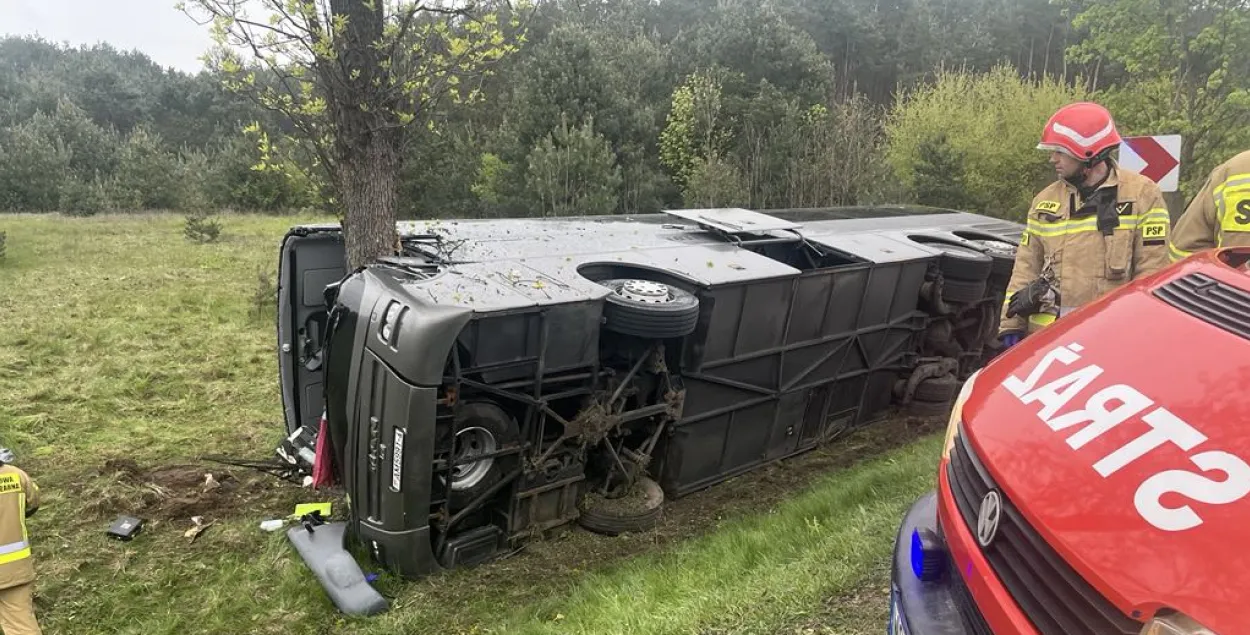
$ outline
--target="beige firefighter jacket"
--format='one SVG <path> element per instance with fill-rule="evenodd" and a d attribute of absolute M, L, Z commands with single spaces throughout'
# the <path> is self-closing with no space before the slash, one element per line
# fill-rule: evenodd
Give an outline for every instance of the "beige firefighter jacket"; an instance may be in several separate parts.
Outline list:
<path fill-rule="evenodd" d="M 26 523 L 27 512 L 37 509 L 39 504 L 38 488 L 26 472 L 12 465 L 2 465 L 0 469 L 0 590 L 34 581 L 35 575 Z"/>
<path fill-rule="evenodd" d="M 1077 189 L 1060 179 L 1043 190 L 1032 201 L 1007 291 L 1007 298 L 1048 270 L 1060 294 L 1059 313 L 1079 307 L 1134 279 L 1155 272 L 1168 264 L 1167 236 L 1170 232 L 1170 218 L 1159 187 L 1153 180 L 1113 164 L 1113 171 L 1099 189 L 1118 188 L 1115 205 L 1119 225 L 1106 236 L 1099 230 L 1097 214 L 1090 208 L 1082 209 L 1084 204 Z M 1028 316 L 1006 317 L 1007 303 L 1003 303 L 999 333 L 1016 332 L 1022 334 L 1028 332 Z"/>
<path fill-rule="evenodd" d="M 1196 252 L 1212 248 L 1250 246 L 1250 149 L 1237 155 L 1214 169 L 1204 185 L 1178 220 L 1170 240 L 1169 254 L 1172 261 L 1179 261 Z"/>

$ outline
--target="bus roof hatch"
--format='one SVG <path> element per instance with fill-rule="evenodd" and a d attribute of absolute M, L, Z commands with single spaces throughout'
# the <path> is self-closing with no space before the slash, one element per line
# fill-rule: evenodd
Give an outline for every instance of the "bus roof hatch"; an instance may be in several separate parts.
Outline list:
<path fill-rule="evenodd" d="M 680 218 L 730 234 L 749 233 L 761 233 L 778 230 L 795 230 L 802 225 L 764 214 L 741 208 L 715 208 L 713 209 L 689 209 L 665 210 L 666 214 Z"/>

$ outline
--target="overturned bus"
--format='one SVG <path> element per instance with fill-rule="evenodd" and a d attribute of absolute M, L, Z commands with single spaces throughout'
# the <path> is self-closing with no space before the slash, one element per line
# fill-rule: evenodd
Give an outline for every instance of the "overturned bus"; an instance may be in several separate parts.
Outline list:
<path fill-rule="evenodd" d="M 400 222 L 402 253 L 348 273 L 338 225 L 295 226 L 280 247 L 278 338 L 289 456 L 309 457 L 324 415 L 334 473 L 351 501 L 345 534 L 384 567 L 410 578 L 489 559 L 548 529 L 575 521 L 607 535 L 649 528 L 663 502 L 815 447 L 850 428 L 878 419 L 895 403 L 932 415 L 946 412 L 959 384 L 988 358 L 1022 226 L 978 215 L 929 208 L 879 207 L 753 211 L 738 209 L 677 210 L 655 215 Z"/>

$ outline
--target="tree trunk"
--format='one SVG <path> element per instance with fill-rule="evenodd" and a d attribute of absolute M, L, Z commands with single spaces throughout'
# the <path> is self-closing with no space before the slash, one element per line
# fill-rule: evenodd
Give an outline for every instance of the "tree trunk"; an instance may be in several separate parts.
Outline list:
<path fill-rule="evenodd" d="M 375 46 L 384 36 L 384 5 L 374 0 L 330 0 L 332 15 L 345 21 L 335 45 L 342 74 L 334 88 L 330 105 L 335 126 L 337 168 L 345 210 L 345 239 L 348 267 L 353 269 L 398 251 L 398 238 L 395 225 L 401 134 L 395 111 L 398 104 L 395 95 L 385 90 L 389 83 L 389 72 L 381 64 L 381 51 Z"/>
<path fill-rule="evenodd" d="M 1044 66 L 1043 68 L 1042 79 L 1046 79 L 1049 72 L 1049 59 L 1052 47 L 1054 33 L 1055 31 L 1055 26 L 1052 22 L 1046 45 Z M 1066 76 L 1061 79 L 1066 80 Z"/>
<path fill-rule="evenodd" d="M 397 253 L 398 235 L 396 230 L 397 180 L 399 165 L 397 148 L 385 134 L 375 134 L 362 146 L 353 149 L 340 159 L 339 172 L 345 207 L 345 238 L 348 268 L 352 269 L 369 263 L 381 256 Z"/>

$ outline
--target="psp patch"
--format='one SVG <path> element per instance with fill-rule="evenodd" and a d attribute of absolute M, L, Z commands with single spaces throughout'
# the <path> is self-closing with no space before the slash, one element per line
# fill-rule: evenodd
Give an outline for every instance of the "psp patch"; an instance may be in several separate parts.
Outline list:
<path fill-rule="evenodd" d="M 1225 204 L 1225 213 L 1220 226 L 1224 232 L 1250 232 L 1250 191 L 1238 191 L 1224 194 Z"/>
<path fill-rule="evenodd" d="M 1061 205 L 1058 201 L 1042 201 L 1037 204 L 1036 209 L 1045 212 L 1056 212 L 1060 209 Z"/>
<path fill-rule="evenodd" d="M 1144 240 L 1161 239 L 1165 239 L 1168 231 L 1168 223 L 1156 221 L 1143 224 L 1141 228 L 1142 235 Z"/>

